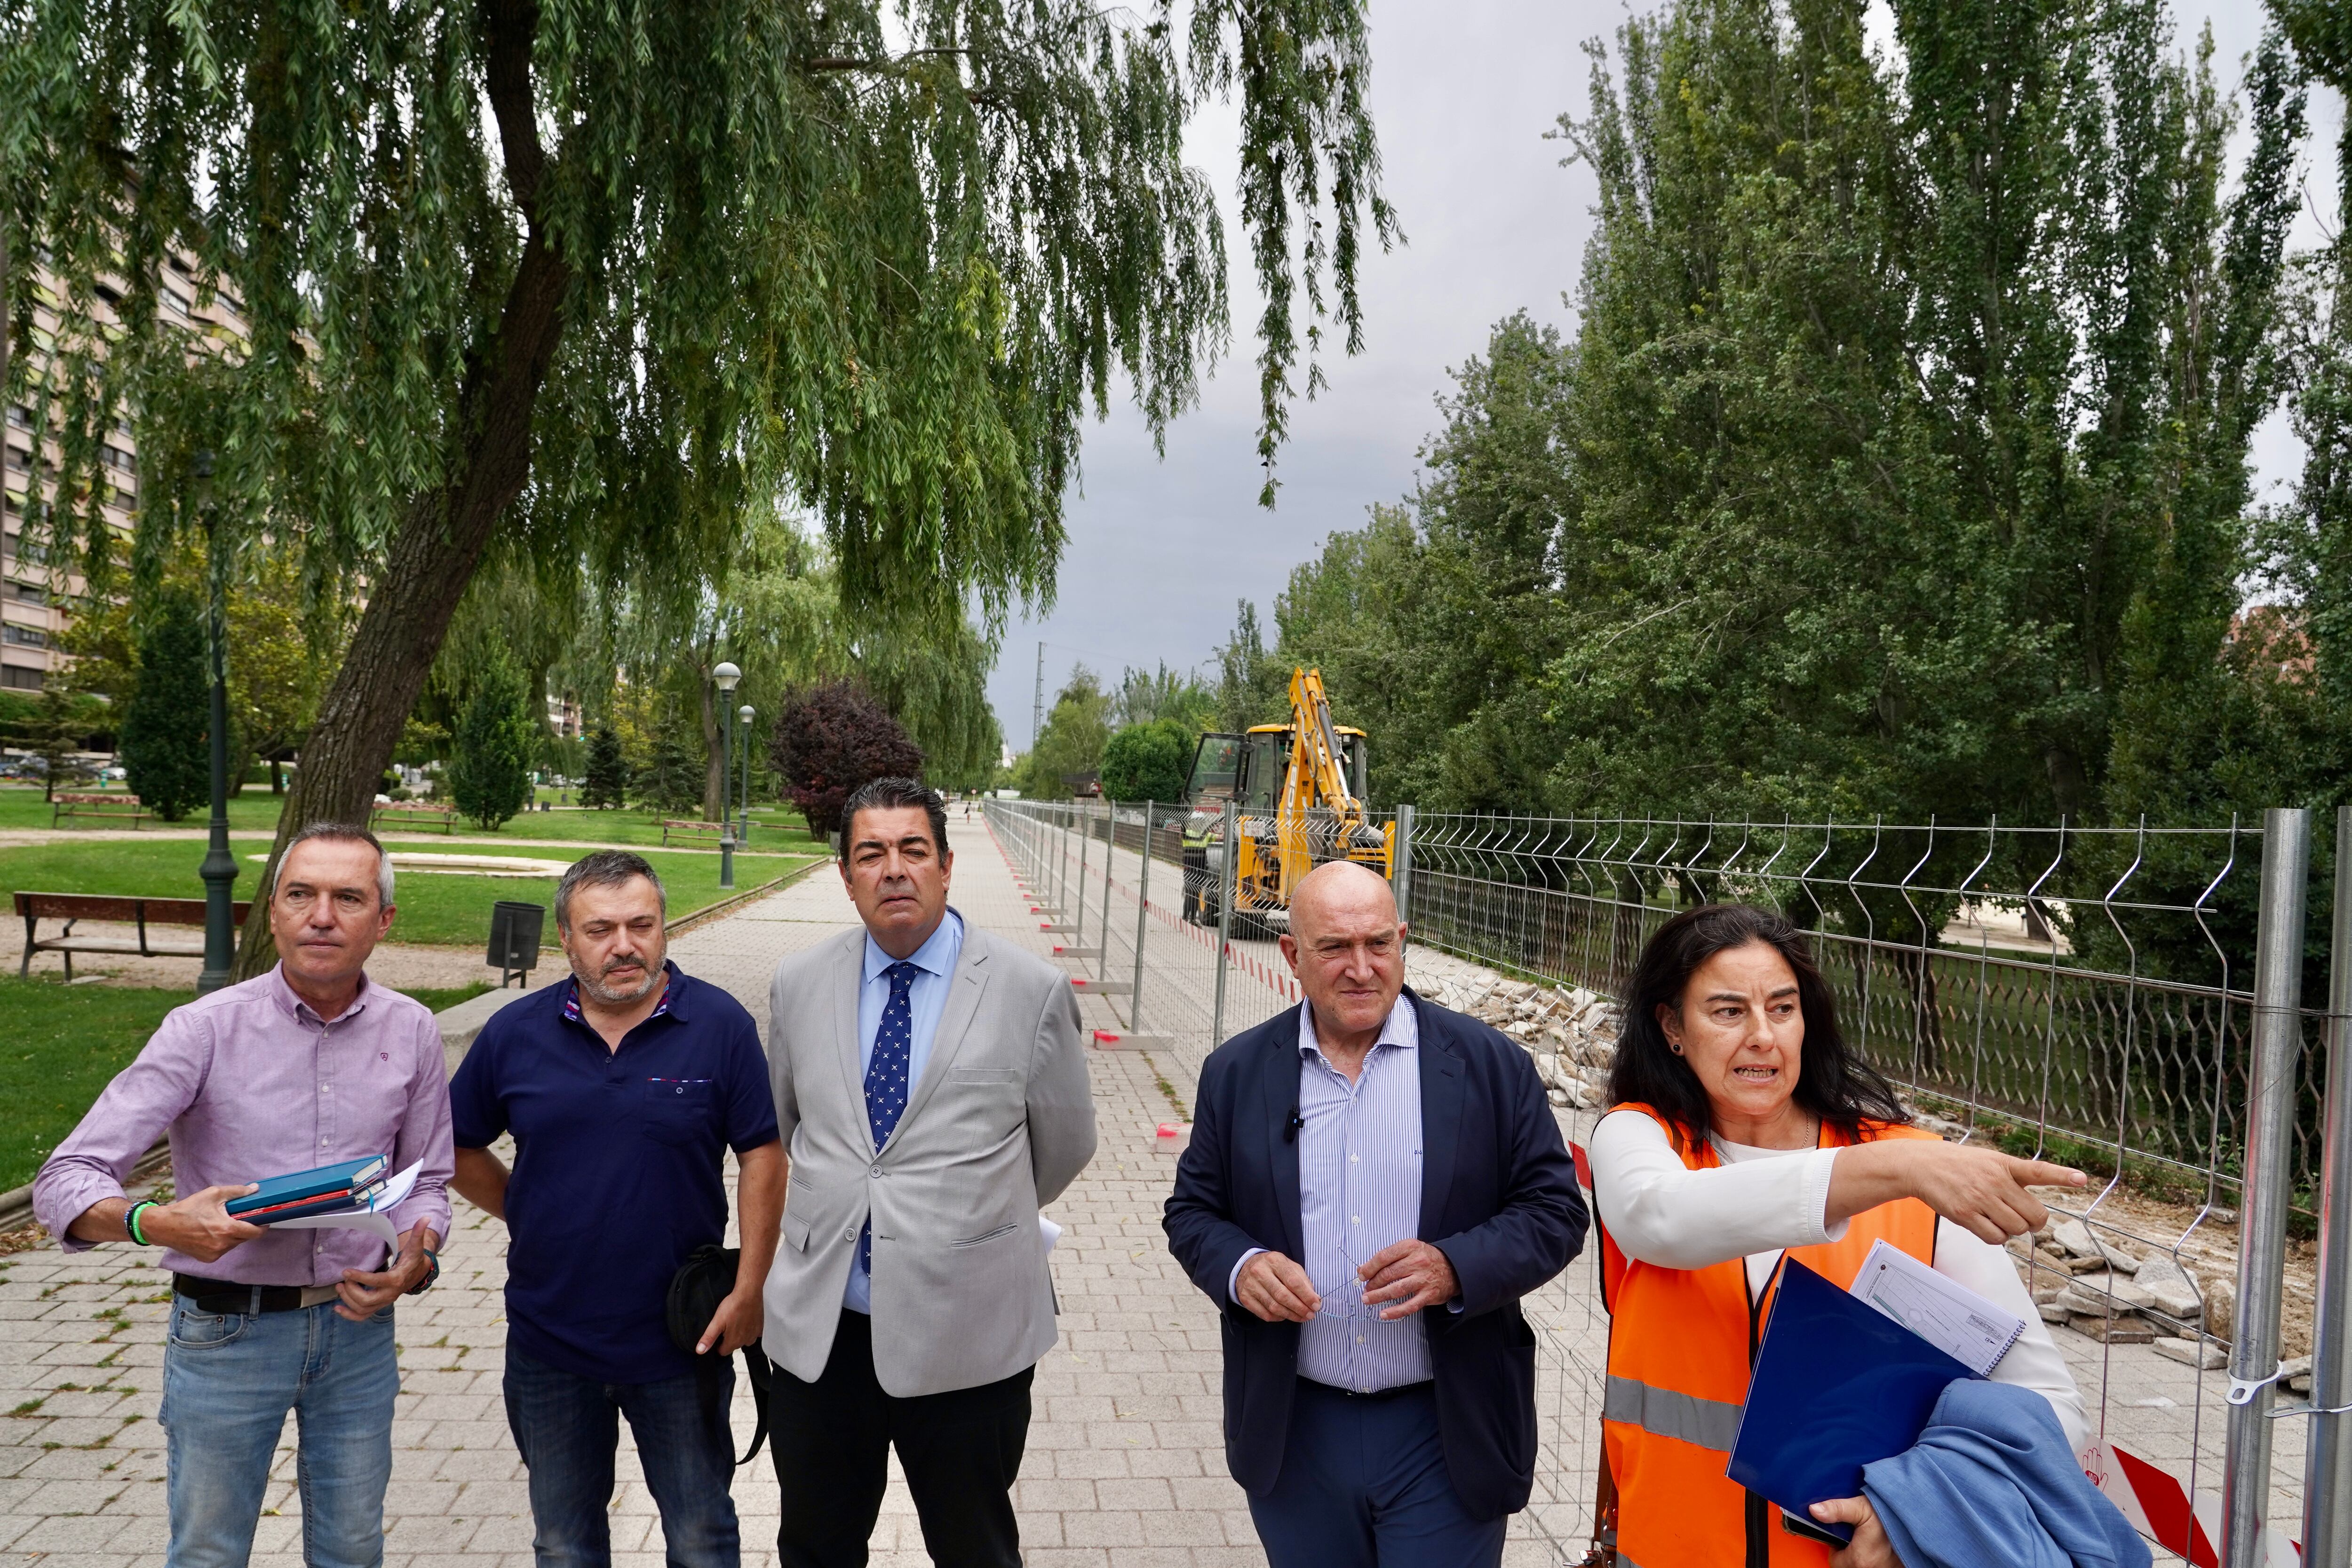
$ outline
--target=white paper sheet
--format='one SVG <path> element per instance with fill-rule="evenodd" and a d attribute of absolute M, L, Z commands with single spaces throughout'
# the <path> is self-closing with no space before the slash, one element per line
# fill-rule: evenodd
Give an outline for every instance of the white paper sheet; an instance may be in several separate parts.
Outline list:
<path fill-rule="evenodd" d="M 397 1253 L 401 1238 L 387 1216 L 389 1211 L 405 1200 L 415 1184 L 421 1168 L 421 1161 L 387 1179 L 382 1191 L 363 1208 L 278 1221 L 268 1228 L 278 1229 L 314 1228 L 355 1228 L 381 1237 L 393 1253 Z"/>
<path fill-rule="evenodd" d="M 1881 1239 L 1874 1243 L 1850 1292 L 1985 1377 L 2024 1331 L 2023 1320 Z"/>

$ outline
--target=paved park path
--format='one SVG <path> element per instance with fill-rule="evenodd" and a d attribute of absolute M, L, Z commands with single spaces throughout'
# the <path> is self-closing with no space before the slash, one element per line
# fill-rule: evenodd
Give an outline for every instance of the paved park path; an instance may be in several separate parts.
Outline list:
<path fill-rule="evenodd" d="M 1060 1342 L 1038 1368 L 1034 1421 L 1017 1498 L 1028 1562 L 1038 1568 L 1263 1563 L 1241 1494 L 1225 1474 L 1220 1433 L 1218 1330 L 1213 1307 L 1174 1268 L 1158 1225 L 1174 1160 L 1154 1132 L 1192 1093 L 1190 1049 L 1150 1055 L 1106 1050 L 1091 1061 L 1101 1144 L 1092 1166 L 1048 1213 L 1066 1228 L 1053 1264 L 1062 1311 Z M 0 1261 L 0 1568 L 120 1568 L 160 1560 L 165 1539 L 162 1434 L 155 1422 L 169 1280 L 128 1248 L 105 1247 L 68 1259 L 47 1245 Z M 505 1240 L 501 1225 L 460 1202 L 440 1286 L 399 1309 L 403 1373 L 385 1554 L 393 1568 L 529 1568 L 531 1530 L 523 1472 L 505 1425 L 500 1394 Z M 1528 1305 L 1543 1341 L 1538 1404 L 1546 1452 L 1533 1507 L 1514 1520 L 1507 1563 L 1559 1563 L 1579 1556 L 1597 1418 L 1595 1377 L 1605 1337 L 1588 1258 Z M 819 871 L 782 892 L 677 938 L 671 952 L 686 971 L 729 988 L 764 1023 L 766 983 L 777 959 L 845 928 L 855 917 L 835 878 Z M 2111 1432 L 2128 1431 L 2159 1462 L 2184 1455 L 2192 1425 L 2218 1450 L 2220 1374 L 2199 1401 L 2192 1373 L 2136 1347 L 2104 1347 L 2062 1333 L 2091 1402 L 2105 1391 Z M 1051 955 L 1004 858 L 977 819 L 956 823 L 955 903 L 972 922 Z M 299 1521 L 289 1426 L 257 1541 L 257 1562 L 274 1568 L 299 1563 Z M 630 1454 L 613 1508 L 616 1561 L 644 1568 L 661 1563 L 659 1523 Z M 772 1563 L 776 1498 L 765 1454 L 736 1479 L 747 1567 Z M 894 1482 L 872 1545 L 878 1568 L 913 1568 L 928 1561 L 904 1487 Z M 2300 1436 L 2284 1432 L 2273 1517 L 2293 1515 Z M 1203 977 L 1171 946 L 1166 986 L 1190 991 Z M 1235 994 L 1235 1016 L 1263 1016 L 1275 1000 Z M 749 1393 L 740 1388 L 734 1419 L 740 1439 L 752 1430 Z M 1417 982 L 1449 961 L 1415 952 Z"/>

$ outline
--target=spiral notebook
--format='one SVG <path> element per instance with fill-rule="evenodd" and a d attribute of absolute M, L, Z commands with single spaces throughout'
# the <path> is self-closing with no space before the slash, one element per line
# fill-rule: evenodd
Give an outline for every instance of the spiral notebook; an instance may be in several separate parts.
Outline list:
<path fill-rule="evenodd" d="M 1881 1239 L 1874 1243 L 1851 1289 L 1851 1293 L 1962 1363 L 1980 1377 L 1989 1375 L 2025 1331 L 2026 1321 Z"/>

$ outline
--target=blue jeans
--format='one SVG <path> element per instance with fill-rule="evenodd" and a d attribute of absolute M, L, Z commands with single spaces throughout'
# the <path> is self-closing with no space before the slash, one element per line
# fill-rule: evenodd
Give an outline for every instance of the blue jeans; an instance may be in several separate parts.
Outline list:
<path fill-rule="evenodd" d="M 1377 1398 L 1357 1398 L 1302 1378 L 1297 1385 L 1284 1464 L 1274 1488 L 1248 1497 L 1251 1513 L 1272 1568 L 1495 1568 L 1500 1562 L 1507 1519 L 1475 1520 L 1466 1512 L 1445 1471 L 1433 1384 L 1422 1384 Z"/>
<path fill-rule="evenodd" d="M 539 1568 L 604 1568 L 610 1562 L 609 1508 L 614 1487 L 619 1415 L 627 1417 L 645 1476 L 661 1517 L 668 1563 L 674 1568 L 738 1568 L 740 1541 L 730 1489 L 735 1466 L 728 1411 L 733 1385 L 732 1357 L 715 1361 L 695 1374 L 647 1384 L 604 1384 L 520 1355 L 509 1346 L 503 1389 L 510 1428 L 526 1466 L 535 1527 L 534 1549 Z"/>
<path fill-rule="evenodd" d="M 289 1408 L 297 1417 L 304 1556 L 310 1568 L 379 1568 L 383 1557 L 383 1500 L 392 1464 L 391 1431 L 399 1384 L 392 1309 L 357 1324 L 338 1317 L 332 1304 L 268 1314 L 205 1314 L 175 1296 L 169 1327 L 160 1419 L 167 1434 L 169 1535 L 166 1568 L 243 1568 L 249 1557 L 278 1440 Z"/>

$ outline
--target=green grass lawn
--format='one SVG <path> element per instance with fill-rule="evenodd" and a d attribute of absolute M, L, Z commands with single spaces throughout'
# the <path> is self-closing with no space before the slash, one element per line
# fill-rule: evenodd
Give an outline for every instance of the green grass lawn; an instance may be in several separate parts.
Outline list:
<path fill-rule="evenodd" d="M 0 975 L 0 1191 L 29 1182 L 39 1164 L 74 1126 L 110 1079 L 133 1059 L 167 1012 L 191 999 L 192 990 L 134 989 L 104 985 L 65 985 L 54 978 L 24 980 Z M 489 988 L 477 984 L 460 988 L 416 989 L 408 993 L 436 1011 Z"/>
<path fill-rule="evenodd" d="M 656 847 L 662 847 L 661 815 L 632 809 L 625 811 L 557 806 L 546 811 L 534 811 L 507 821 L 496 833 L 485 834 L 469 824 L 459 822 L 457 835 L 513 839 L 553 839 Z M 823 842 L 812 839 L 797 812 L 788 808 L 753 807 L 750 842 L 752 850 L 824 853 Z"/>
<path fill-rule="evenodd" d="M 662 847 L 661 814 L 641 810 L 612 811 L 560 806 L 525 813 L 489 831 L 460 819 L 453 837 L 503 840 L 544 839 L 647 847 Z M 811 838 L 798 813 L 788 807 L 754 806 L 751 849 L 760 852 L 822 853 L 822 845 Z M 38 786 L 0 785 L 0 831 L 51 827 L 54 807 L 43 801 Z M 274 834 L 283 798 L 250 785 L 230 800 L 228 814 L 232 834 Z M 119 831 L 129 840 L 160 826 L 203 829 L 209 820 L 208 808 L 200 807 L 176 825 L 151 821 L 135 830 L 123 822 L 86 818 L 64 825 L 73 829 Z M 386 833 L 439 837 L 438 826 L 403 822 L 395 817 L 382 825 Z M 551 801 L 556 792 L 541 789 L 541 797 Z"/>
<path fill-rule="evenodd" d="M 205 890 L 196 872 L 204 853 L 202 844 L 139 838 L 127 833 L 119 840 L 67 842 L 0 850 L 0 889 L 201 898 Z M 551 919 L 543 937 L 543 947 L 552 949 L 551 905 L 556 878 L 505 878 L 414 872 L 399 878 L 394 942 L 470 947 L 486 943 L 493 903 L 503 900 L 549 906 Z M 653 850 L 646 855 L 666 884 L 672 918 L 706 907 L 722 896 L 718 885 L 719 858 L 716 853 Z M 797 855 L 754 850 L 738 856 L 736 892 L 773 879 L 806 863 L 814 854 L 802 834 Z M 241 900 L 252 897 L 262 865 L 249 857 L 268 852 L 268 839 L 232 837 L 241 873 L 235 891 Z M 562 850 L 537 852 L 518 847 L 516 855 L 558 861 L 572 858 Z M 479 848 L 457 844 L 452 853 Z M 431 853 L 428 846 L 401 846 Z"/>

